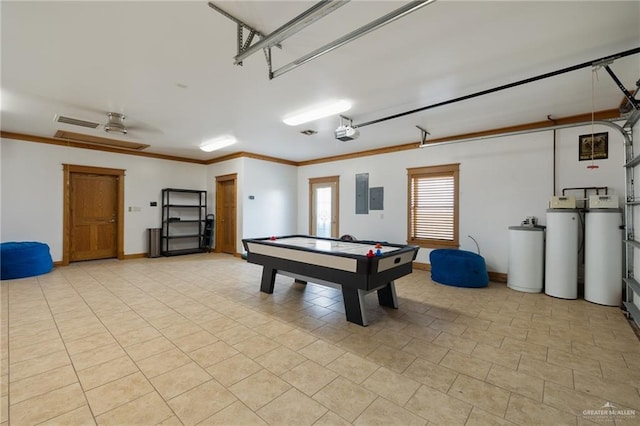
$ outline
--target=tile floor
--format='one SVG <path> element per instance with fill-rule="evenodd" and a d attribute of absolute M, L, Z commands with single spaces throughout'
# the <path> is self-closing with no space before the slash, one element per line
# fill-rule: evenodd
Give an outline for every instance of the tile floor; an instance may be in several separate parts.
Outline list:
<path fill-rule="evenodd" d="M 1 282 L 2 366 L 1 425 L 59 424 L 183 425 L 375 425 L 640 424 L 640 343 L 619 309 L 513 291 L 498 283 L 483 289 L 461 289 L 432 284 L 426 271 L 417 271 L 397 282 L 400 310 L 378 307 L 375 293 L 366 296 L 371 326 L 364 328 L 345 321 L 340 291 L 328 287 L 295 284 L 290 278 L 278 276 L 273 296 L 258 292 L 261 267 L 227 255 L 204 254 L 170 258 L 86 262 L 58 268 L 44 276 Z"/>

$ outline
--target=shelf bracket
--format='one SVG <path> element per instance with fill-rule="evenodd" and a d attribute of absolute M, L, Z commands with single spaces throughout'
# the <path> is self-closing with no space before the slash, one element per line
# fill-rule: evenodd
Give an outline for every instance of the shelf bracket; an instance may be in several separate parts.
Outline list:
<path fill-rule="evenodd" d="M 212 2 L 208 2 L 208 6 L 237 24 L 237 55 L 239 56 L 244 53 L 252 47 L 252 42 L 256 36 L 262 39 L 266 38 L 264 34 L 220 8 Z M 270 58 L 270 51 L 271 47 L 263 49 L 266 56 L 269 51 L 268 57 Z M 245 40 L 244 38 L 244 31 L 246 28 L 249 32 Z M 234 64 L 241 66 L 243 65 L 242 61 L 238 61 Z M 278 43 L 272 44 L 280 49 L 282 46 Z"/>
<path fill-rule="evenodd" d="M 252 54 L 261 49 L 265 51 L 269 69 L 268 77 L 272 79 L 323 55 L 385 25 L 436 1 L 434 0 L 414 0 L 387 14 L 333 41 L 294 61 L 275 70 L 271 66 L 271 47 L 276 46 L 281 48 L 280 43 L 303 29 L 346 4 L 350 0 L 321 0 L 268 35 L 263 35 L 243 22 L 217 6 L 212 2 L 208 2 L 208 6 L 239 25 L 238 46 L 238 52 L 234 59 L 235 65 L 242 65 L 242 61 Z M 240 30 L 245 28 L 254 33 L 262 39 L 251 46 L 251 41 L 244 43 Z"/>
<path fill-rule="evenodd" d="M 427 145 L 426 140 L 426 139 L 429 134 L 430 136 L 430 132 L 427 131 L 427 130 L 420 126 L 416 125 L 415 127 L 419 129 L 421 132 L 421 142 L 419 147 L 421 148 Z"/>

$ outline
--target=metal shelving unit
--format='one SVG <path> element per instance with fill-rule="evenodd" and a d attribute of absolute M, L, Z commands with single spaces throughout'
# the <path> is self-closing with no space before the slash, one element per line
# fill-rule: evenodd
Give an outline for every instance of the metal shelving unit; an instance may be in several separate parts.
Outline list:
<path fill-rule="evenodd" d="M 206 191 L 183 189 L 167 188 L 162 190 L 162 222 L 161 245 L 161 254 L 165 256 L 181 255 L 202 252 L 202 241 L 206 214 L 207 196 Z"/>

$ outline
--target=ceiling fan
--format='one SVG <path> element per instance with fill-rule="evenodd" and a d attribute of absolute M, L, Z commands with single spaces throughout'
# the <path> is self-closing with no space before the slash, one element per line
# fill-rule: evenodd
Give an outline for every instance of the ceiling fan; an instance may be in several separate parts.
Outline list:
<path fill-rule="evenodd" d="M 55 116 L 54 121 L 61 123 L 93 129 L 104 128 L 106 133 L 126 136 L 130 130 L 135 132 L 140 131 L 158 134 L 164 133 L 159 129 L 145 124 L 141 122 L 136 122 L 132 125 L 125 125 L 125 120 L 126 116 L 122 113 L 100 111 L 101 115 L 106 114 L 108 122 L 90 121 L 57 114 Z M 65 140 L 89 144 L 136 150 L 142 150 L 147 148 L 151 145 L 140 142 L 134 142 L 118 139 L 100 137 L 95 134 L 78 133 L 60 129 L 55 132 L 54 137 Z"/>
<path fill-rule="evenodd" d="M 126 135 L 128 131 L 126 126 L 124 122 L 126 117 L 124 114 L 112 112 L 107 113 L 108 122 L 104 126 L 104 130 L 108 133 L 118 133 Z"/>
<path fill-rule="evenodd" d="M 122 113 L 112 112 L 101 112 L 101 114 L 106 114 L 107 118 L 107 122 L 104 124 L 97 121 L 89 121 L 58 114 L 56 114 L 55 119 L 56 122 L 95 129 L 102 127 L 108 133 L 112 134 L 127 135 L 129 131 L 141 131 L 159 134 L 163 133 L 161 130 L 141 122 L 136 122 L 132 125 L 125 124 L 126 115 Z"/>
<path fill-rule="evenodd" d="M 118 139 L 105 138 L 93 135 L 71 132 L 63 130 L 59 130 L 55 133 L 54 137 L 76 142 L 87 143 L 94 145 L 106 146 L 126 149 L 143 150 L 149 147 L 149 144 L 137 142 L 130 142 Z M 128 129 L 124 122 L 125 115 L 120 113 L 108 112 L 107 114 L 108 122 L 103 125 L 99 123 L 86 121 L 68 117 L 57 115 L 56 121 L 67 124 L 71 124 L 96 129 L 102 126 L 107 133 L 117 133 L 123 135 L 127 135 Z"/>
<path fill-rule="evenodd" d="M 138 132 L 139 131 L 155 134 L 163 134 L 163 131 L 155 127 L 140 121 L 136 121 L 132 124 L 125 124 L 125 119 L 128 117 L 123 113 L 111 112 L 107 112 L 107 123 L 103 127 L 106 133 L 126 135 L 130 131 Z"/>

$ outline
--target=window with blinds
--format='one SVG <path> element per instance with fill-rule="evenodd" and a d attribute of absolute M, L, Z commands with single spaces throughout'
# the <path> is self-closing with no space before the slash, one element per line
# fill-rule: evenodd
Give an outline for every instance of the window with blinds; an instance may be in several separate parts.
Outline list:
<path fill-rule="evenodd" d="M 408 169 L 408 243 L 431 248 L 446 247 L 458 247 L 458 179 L 459 163 L 439 166 L 415 168 Z"/>

